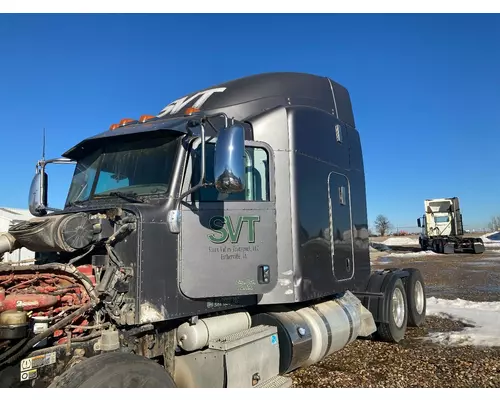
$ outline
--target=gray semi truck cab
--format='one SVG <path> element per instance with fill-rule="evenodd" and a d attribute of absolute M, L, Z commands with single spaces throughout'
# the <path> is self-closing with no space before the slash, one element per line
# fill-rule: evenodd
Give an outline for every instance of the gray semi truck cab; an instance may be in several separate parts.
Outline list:
<path fill-rule="evenodd" d="M 360 337 L 400 342 L 408 326 L 420 326 L 425 320 L 425 285 L 418 269 L 370 270 L 364 167 L 359 133 L 356 129 L 349 93 L 344 87 L 328 78 L 298 73 L 267 73 L 234 80 L 190 94 L 170 103 L 156 115 L 144 115 L 137 119 L 124 119 L 106 131 L 82 141 L 56 159 L 39 161 L 29 194 L 29 205 L 34 218 L 18 224 L 0 236 L 0 254 L 24 247 L 36 252 L 36 261 L 30 265 L 0 264 L 0 386 L 103 387 L 277 387 L 290 386 L 289 371 L 316 363 Z M 64 208 L 58 211 L 47 206 L 48 179 L 46 165 L 69 162 L 76 165 Z"/>

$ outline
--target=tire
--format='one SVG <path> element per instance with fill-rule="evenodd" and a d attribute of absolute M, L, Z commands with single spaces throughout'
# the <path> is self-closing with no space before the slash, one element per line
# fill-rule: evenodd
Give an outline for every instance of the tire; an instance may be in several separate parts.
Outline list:
<path fill-rule="evenodd" d="M 442 241 L 439 239 L 438 239 L 434 241 L 435 245 L 435 249 L 434 251 L 439 254 L 442 253 Z"/>
<path fill-rule="evenodd" d="M 406 332 L 408 317 L 408 304 L 404 285 L 401 279 L 393 280 L 392 287 L 387 289 L 388 296 L 386 301 L 389 301 L 389 323 L 379 323 L 377 327 L 377 335 L 381 341 L 397 343 L 401 341 L 404 337 Z M 393 307 L 398 305 L 403 308 L 399 310 L 403 314 L 399 321 L 397 322 Z"/>
<path fill-rule="evenodd" d="M 413 268 L 403 269 L 411 274 L 404 281 L 405 288 L 408 306 L 408 321 L 407 325 L 411 327 L 419 327 L 424 324 L 426 315 L 426 295 L 425 284 L 420 270 Z"/>
<path fill-rule="evenodd" d="M 54 381 L 49 387 L 52 388 L 171 388 L 175 387 L 175 383 L 169 373 L 159 364 L 144 357 L 128 353 L 112 352 L 114 353 L 107 353 L 88 358 L 71 367 L 58 377 Z"/>
<path fill-rule="evenodd" d="M 426 251 L 428 247 L 427 242 L 425 240 L 419 239 L 419 243 L 422 251 Z"/>
<path fill-rule="evenodd" d="M 1 370 L 0 371 L 0 388 L 16 388 L 21 387 L 21 385 L 27 381 L 19 382 L 19 368 L 15 368 L 14 366 L 8 366 Z"/>

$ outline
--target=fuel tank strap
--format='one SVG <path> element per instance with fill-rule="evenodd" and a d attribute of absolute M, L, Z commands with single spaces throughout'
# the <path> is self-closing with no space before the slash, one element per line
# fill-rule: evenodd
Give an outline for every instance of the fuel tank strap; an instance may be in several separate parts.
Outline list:
<path fill-rule="evenodd" d="M 331 347 L 332 343 L 332 332 L 331 327 L 327 319 L 321 311 L 315 305 L 311 307 L 311 308 L 315 310 L 315 312 L 319 315 L 323 322 L 326 328 L 327 332 L 327 340 L 328 340 L 326 349 L 321 358 L 324 358 L 328 353 Z"/>

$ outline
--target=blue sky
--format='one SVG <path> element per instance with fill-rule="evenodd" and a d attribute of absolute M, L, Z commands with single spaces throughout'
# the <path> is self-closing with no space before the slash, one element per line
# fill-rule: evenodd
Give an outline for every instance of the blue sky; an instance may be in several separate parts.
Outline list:
<path fill-rule="evenodd" d="M 347 87 L 352 97 L 355 116 L 362 139 L 367 183 L 369 223 L 381 212 L 396 226 L 414 226 L 416 218 L 422 213 L 424 198 L 460 196 L 465 226 L 476 228 L 486 226 L 491 216 L 500 214 L 498 163 L 500 134 L 500 15 L 152 15 L 18 15 L 0 14 L 0 86 L 1 146 L 0 205 L 26 208 L 28 190 L 35 164 L 41 153 L 41 134 L 44 126 L 47 131 L 47 157 L 56 157 L 83 138 L 103 131 L 122 118 L 157 113 L 169 102 L 193 91 L 249 74 L 272 71 L 298 71 L 328 76 Z M 70 166 L 49 166 L 51 206 L 62 206 L 72 171 Z"/>

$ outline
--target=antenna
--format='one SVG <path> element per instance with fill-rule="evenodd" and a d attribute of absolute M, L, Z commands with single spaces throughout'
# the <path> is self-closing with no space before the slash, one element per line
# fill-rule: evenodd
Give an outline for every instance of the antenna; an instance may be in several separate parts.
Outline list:
<path fill-rule="evenodd" d="M 46 139 L 45 128 L 43 128 L 43 134 L 42 151 L 42 160 L 45 160 L 45 155 Z"/>

